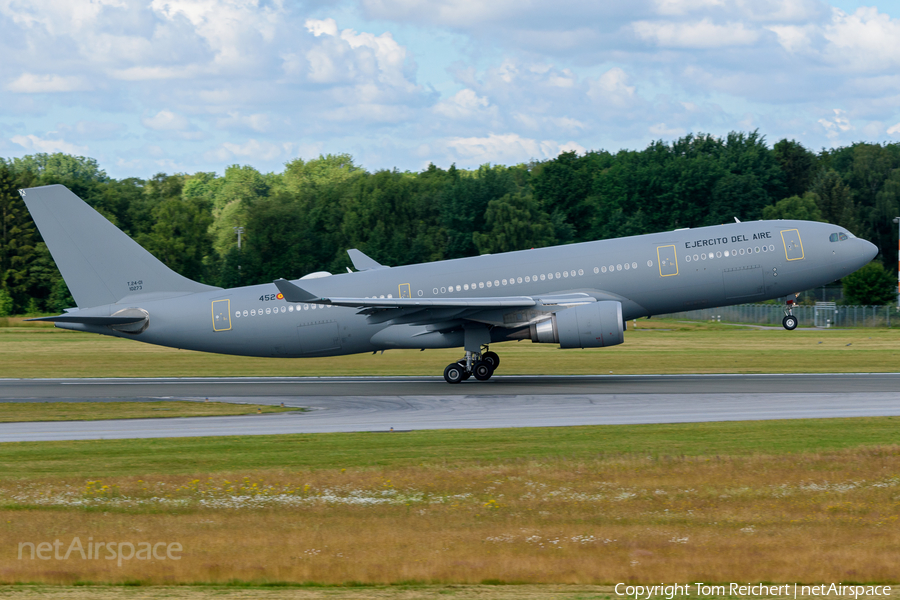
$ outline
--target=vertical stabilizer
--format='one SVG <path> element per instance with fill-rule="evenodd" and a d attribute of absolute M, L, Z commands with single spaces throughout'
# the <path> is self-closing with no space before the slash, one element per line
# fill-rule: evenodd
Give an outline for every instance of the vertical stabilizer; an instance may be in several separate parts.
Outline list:
<path fill-rule="evenodd" d="M 60 184 L 20 190 L 29 211 L 78 306 L 82 308 L 110 304 L 130 295 L 164 292 L 199 292 L 219 289 L 193 281 L 174 272 L 68 189 Z"/>

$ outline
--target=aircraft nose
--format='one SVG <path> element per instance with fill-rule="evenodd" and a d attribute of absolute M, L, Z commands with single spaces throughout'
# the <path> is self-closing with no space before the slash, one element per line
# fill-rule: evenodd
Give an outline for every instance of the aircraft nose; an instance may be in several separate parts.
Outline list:
<path fill-rule="evenodd" d="M 858 240 L 862 242 L 860 252 L 865 261 L 862 265 L 865 265 L 876 257 L 878 253 L 878 247 L 874 244 L 866 240 Z"/>

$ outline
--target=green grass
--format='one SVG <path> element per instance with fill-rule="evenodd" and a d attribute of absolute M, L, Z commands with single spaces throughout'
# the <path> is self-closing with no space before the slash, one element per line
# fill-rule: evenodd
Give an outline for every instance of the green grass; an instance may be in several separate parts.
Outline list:
<path fill-rule="evenodd" d="M 51 402 L 0 402 L 0 422 L 84 421 L 115 419 L 162 418 L 242 415 L 264 413 L 273 413 L 303 410 L 299 408 L 217 402 L 171 401 L 127 402 Z"/>
<path fill-rule="evenodd" d="M 693 323 L 652 319 L 638 321 L 637 331 L 631 321 L 622 346 L 584 350 L 559 350 L 555 345 L 512 342 L 491 345 L 502 359 L 500 374 L 776 373 L 787 372 L 894 372 L 900 362 L 900 329 L 867 328 L 834 330 L 799 329 L 791 332 L 780 329 L 765 330 L 715 323 Z M 459 358 L 462 350 L 392 350 L 378 355 L 367 354 L 322 358 L 290 359 L 225 356 L 154 346 L 131 340 L 61 330 L 46 326 L 26 327 L 10 322 L 11 327 L 0 327 L 0 378 L 98 377 L 267 376 L 408 375 L 439 375 L 447 364 Z"/>
<path fill-rule="evenodd" d="M 900 443 L 900 417 L 759 421 L 684 424 L 592 426 L 548 428 L 423 431 L 386 433 L 347 433 L 264 436 L 0 443 L 0 472 L 6 478 L 61 477 L 87 478 L 155 474 L 207 473 L 267 469 L 308 470 L 344 468 L 391 468 L 420 465 L 500 464 L 519 461 L 568 460 L 590 460 L 602 455 L 631 454 L 659 457 L 768 454 L 773 455 L 834 450 L 866 446 L 894 445 Z"/>

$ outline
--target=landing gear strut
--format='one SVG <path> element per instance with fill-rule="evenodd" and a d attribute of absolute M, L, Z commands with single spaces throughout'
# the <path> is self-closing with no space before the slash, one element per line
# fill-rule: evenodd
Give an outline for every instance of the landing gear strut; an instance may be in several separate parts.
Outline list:
<path fill-rule="evenodd" d="M 499 356 L 495 353 L 489 351 L 486 345 L 483 352 L 477 352 L 465 351 L 465 358 L 458 361 L 447 366 L 444 371 L 444 378 L 447 383 L 455 384 L 465 380 L 472 376 L 479 381 L 486 381 L 492 376 L 500 361 Z"/>
<path fill-rule="evenodd" d="M 793 311 L 794 301 L 790 299 L 786 301 L 786 305 L 784 309 L 785 316 L 782 323 L 784 328 L 789 331 L 796 329 L 799 323 L 798 319 L 793 315 Z"/>

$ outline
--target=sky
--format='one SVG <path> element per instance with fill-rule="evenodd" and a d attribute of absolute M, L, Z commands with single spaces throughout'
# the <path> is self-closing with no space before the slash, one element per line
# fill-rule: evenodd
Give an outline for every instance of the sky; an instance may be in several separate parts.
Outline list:
<path fill-rule="evenodd" d="M 770 145 L 783 138 L 795 139 L 814 151 L 855 142 L 900 142 L 900 0 L 878 3 L 849 0 L 490 0 L 306 0 L 0 0 L 0 158 L 61 151 L 95 158 L 111 177 L 149 177 L 158 172 L 222 171 L 231 164 L 249 164 L 264 172 L 280 172 L 287 161 L 348 152 L 363 168 L 420 171 L 429 164 L 467 168 L 550 159 L 565 151 L 641 149 L 654 140 L 670 141 L 692 132 L 725 136 L 728 132 L 760 130 Z"/>

